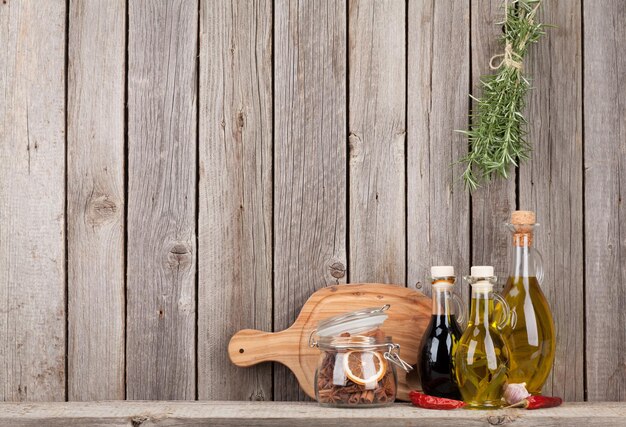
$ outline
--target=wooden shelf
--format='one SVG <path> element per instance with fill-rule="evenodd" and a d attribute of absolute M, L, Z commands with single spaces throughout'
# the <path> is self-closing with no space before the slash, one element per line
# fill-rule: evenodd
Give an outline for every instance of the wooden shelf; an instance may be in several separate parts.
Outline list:
<path fill-rule="evenodd" d="M 626 425 L 626 403 L 611 402 L 595 403 L 569 403 L 557 408 L 530 411 L 519 409 L 484 411 L 456 410 L 452 411 L 439 411 L 419 409 L 407 404 L 397 404 L 384 408 L 358 409 L 345 409 L 323 408 L 314 403 L 296 402 L 230 402 L 112 401 L 102 402 L 35 403 L 0 403 L 0 425 L 50 427 L 83 425 L 143 427 L 152 426 L 208 425 L 213 426 L 312 426 L 316 425 L 349 427 L 366 425 L 407 426 L 483 426 L 512 424 L 516 426 L 535 426 L 539 425 L 560 426 L 605 426 Z"/>

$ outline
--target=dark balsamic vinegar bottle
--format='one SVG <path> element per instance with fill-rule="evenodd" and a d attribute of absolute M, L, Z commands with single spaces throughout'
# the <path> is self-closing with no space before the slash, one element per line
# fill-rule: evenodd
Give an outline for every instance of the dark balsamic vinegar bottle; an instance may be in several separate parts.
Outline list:
<path fill-rule="evenodd" d="M 430 323 L 425 332 L 418 356 L 418 369 L 423 391 L 428 395 L 460 400 L 461 396 L 454 377 L 453 360 L 453 353 L 462 335 L 462 331 L 457 322 L 464 322 L 464 309 L 459 297 L 451 291 L 455 282 L 454 268 L 450 266 L 433 266 L 431 270 L 432 278 L 432 315 Z"/>

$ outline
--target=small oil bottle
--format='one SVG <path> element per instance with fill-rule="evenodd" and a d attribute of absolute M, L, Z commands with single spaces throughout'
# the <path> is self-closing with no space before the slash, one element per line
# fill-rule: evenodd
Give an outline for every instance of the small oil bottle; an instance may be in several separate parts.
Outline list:
<path fill-rule="evenodd" d="M 533 245 L 533 231 L 537 227 L 535 213 L 530 211 L 514 211 L 511 217 L 511 222 L 508 226 L 512 233 L 514 247 L 511 274 L 508 279 L 503 295 L 512 312 L 512 322 L 504 328 L 503 334 L 511 352 L 510 383 L 526 383 L 527 391 L 533 394 L 540 394 L 543 386 L 552 368 L 556 344 L 554 323 L 548 302 L 541 289 L 543 278 L 543 270 L 540 255 Z"/>
<path fill-rule="evenodd" d="M 452 357 L 462 334 L 458 322 L 462 324 L 464 320 L 464 307 L 459 297 L 451 291 L 456 280 L 453 266 L 433 266 L 431 270 L 432 280 L 432 315 L 430 323 L 426 330 L 422 340 L 421 348 L 418 355 L 418 369 L 423 391 L 428 395 L 460 400 L 461 397 L 453 375 Z"/>
<path fill-rule="evenodd" d="M 492 266 L 473 266 L 471 270 L 471 276 L 465 278 L 470 284 L 472 288 L 471 311 L 468 325 L 462 336 L 454 356 L 455 377 L 462 397 L 469 409 L 489 409 L 501 407 L 504 387 L 507 382 L 509 366 L 509 350 L 500 332 L 508 323 L 510 314 L 508 306 L 502 297 L 493 292 L 493 285 L 496 280 Z M 494 316 L 494 299 L 498 300 L 502 311 L 499 317 Z"/>

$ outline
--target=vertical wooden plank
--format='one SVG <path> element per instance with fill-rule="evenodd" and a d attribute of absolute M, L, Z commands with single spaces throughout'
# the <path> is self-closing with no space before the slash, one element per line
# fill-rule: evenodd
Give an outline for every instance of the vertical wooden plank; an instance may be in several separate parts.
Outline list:
<path fill-rule="evenodd" d="M 401 0 L 351 0 L 349 6 L 349 100 L 349 144 L 350 204 L 349 227 L 350 281 L 356 282 L 405 283 L 406 277 L 405 228 L 405 110 L 406 93 L 405 32 L 405 2 Z"/>
<path fill-rule="evenodd" d="M 566 400 L 582 400 L 584 396 L 583 383 L 583 320 L 584 314 L 583 291 L 582 148 L 582 112 L 581 1 L 567 0 L 544 1 L 538 17 L 541 21 L 553 25 L 548 34 L 529 54 L 528 73 L 532 76 L 534 89 L 530 92 L 528 101 L 529 139 L 533 145 L 532 160 L 520 166 L 520 209 L 535 210 L 541 227 L 537 230 L 536 247 L 542 252 L 545 275 L 542 289 L 548 298 L 555 322 L 557 338 L 557 352 L 553 371 L 544 388 L 545 394 L 562 396 Z"/>
<path fill-rule="evenodd" d="M 195 295 L 196 233 L 195 229 L 196 193 L 196 149 L 197 37 L 198 5 L 196 1 L 178 1 L 129 2 L 128 79 L 128 176 L 127 323 L 127 398 L 132 399 L 194 399 L 196 394 L 195 373 Z"/>
<path fill-rule="evenodd" d="M 312 1 L 278 0 L 275 4 L 275 66 L 274 79 L 275 101 L 275 132 L 274 229 L 275 233 L 274 278 L 274 326 L 277 331 L 290 326 L 311 293 L 326 285 L 345 281 L 346 259 L 345 241 L 346 227 L 346 56 L 346 2 L 332 0 Z M 281 366 L 276 366 L 274 378 L 274 396 L 276 400 L 293 400 L 304 397 L 291 373 Z"/>
<path fill-rule="evenodd" d="M 199 250 L 201 262 L 199 266 L 198 349 L 199 399 L 272 400 L 272 370 L 268 364 L 248 369 L 237 368 L 230 361 L 226 352 L 229 339 L 239 329 L 248 328 L 272 330 L 272 24 L 272 5 L 270 0 L 201 1 L 200 76 L 200 151 Z"/>
<path fill-rule="evenodd" d="M 511 243 L 508 230 L 503 225 L 509 221 L 511 212 L 516 209 L 516 170 L 512 169 L 508 180 L 498 179 L 486 183 L 471 195 L 472 219 L 472 265 L 494 265 L 495 273 L 499 279 L 497 288 L 503 289 L 510 271 L 510 253 Z M 502 34 L 502 24 L 505 13 L 502 0 L 471 0 L 471 42 L 472 86 L 474 95 L 480 96 L 480 77 L 495 72 L 489 68 L 490 58 L 494 55 L 501 53 L 503 47 L 499 40 Z"/>
<path fill-rule="evenodd" d="M 621 202 L 625 196 L 626 176 L 622 170 L 626 157 L 626 3 L 618 0 L 599 2 L 585 1 L 583 13 L 584 21 L 584 87 L 585 239 L 586 337 L 586 360 L 587 398 L 592 401 L 607 400 L 626 400 L 626 313 L 624 309 L 626 302 L 626 291 L 623 284 L 626 274 L 626 251 L 622 251 L 626 237 L 621 228 L 626 211 Z"/>
<path fill-rule="evenodd" d="M 89 400 L 124 399 L 124 286 L 125 282 L 124 259 L 124 161 L 125 1 L 94 0 L 70 2 L 68 64 L 68 289 L 68 400 Z"/>
<path fill-rule="evenodd" d="M 15 401 L 65 400 L 65 355 L 66 351 L 65 296 L 65 78 L 66 9 L 64 0 L 42 2 L 6 0 L 0 3 L 0 92 L 0 226 L 0 347 L 0 400 Z"/>
<path fill-rule="evenodd" d="M 431 285 L 426 279 L 430 274 L 430 265 L 454 265 L 459 276 L 468 270 L 470 258 L 469 197 L 460 180 L 462 166 L 454 163 L 467 152 L 467 139 L 454 130 L 467 127 L 469 76 L 469 0 L 427 1 L 409 2 L 408 17 L 408 95 L 407 176 L 408 180 L 407 197 L 407 228 L 408 284 L 428 293 Z M 466 296 L 467 285 L 460 280 L 457 291 Z"/>

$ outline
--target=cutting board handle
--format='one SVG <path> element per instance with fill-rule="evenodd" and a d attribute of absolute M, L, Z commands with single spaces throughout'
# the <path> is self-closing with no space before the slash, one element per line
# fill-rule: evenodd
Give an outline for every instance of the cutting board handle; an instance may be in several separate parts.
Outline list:
<path fill-rule="evenodd" d="M 235 365 L 242 367 L 248 367 L 263 362 L 273 361 L 278 362 L 290 367 L 293 361 L 298 359 L 299 351 L 298 332 L 288 329 L 280 332 L 272 333 L 249 329 L 245 329 L 236 333 L 229 342 L 228 351 L 230 359 Z"/>

